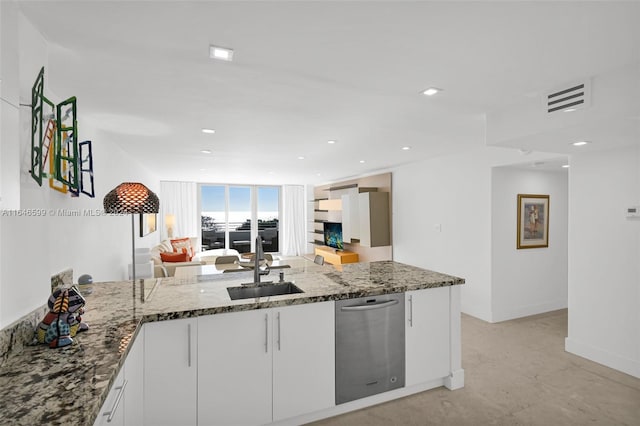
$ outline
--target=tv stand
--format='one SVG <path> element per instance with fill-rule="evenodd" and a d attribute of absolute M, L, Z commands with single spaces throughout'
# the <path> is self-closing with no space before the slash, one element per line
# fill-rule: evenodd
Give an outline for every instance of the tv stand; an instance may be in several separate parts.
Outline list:
<path fill-rule="evenodd" d="M 319 246 L 315 248 L 315 255 L 320 255 L 324 257 L 325 262 L 335 265 L 340 265 L 350 263 L 356 263 L 359 261 L 359 257 L 357 253 L 352 252 L 344 250 L 337 250 L 333 248 L 325 246 Z"/>

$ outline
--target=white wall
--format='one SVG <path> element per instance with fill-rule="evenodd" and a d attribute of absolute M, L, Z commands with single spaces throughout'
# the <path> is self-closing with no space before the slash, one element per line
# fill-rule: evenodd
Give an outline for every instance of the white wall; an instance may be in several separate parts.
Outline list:
<path fill-rule="evenodd" d="M 23 198 L 33 198 L 33 191 L 38 192 L 32 187 L 22 188 L 21 182 L 27 179 L 20 171 L 22 133 L 30 133 L 30 125 L 25 128 L 21 124 L 22 114 L 31 112 L 29 108 L 21 107 L 19 112 L 17 108 L 19 103 L 31 104 L 29 85 L 28 96 L 23 98 L 21 88 L 24 75 L 28 75 L 32 85 L 40 66 L 46 65 L 46 44 L 40 34 L 19 14 L 13 2 L 1 2 L 2 12 L 2 92 L 3 100 L 6 95 L 11 102 L 2 101 L 2 183 L 3 209 L 28 209 L 35 206 L 42 207 L 42 203 L 23 202 Z M 49 294 L 50 284 L 49 266 L 47 252 L 48 240 L 45 217 L 9 216 L 0 217 L 1 226 L 0 251 L 2 255 L 0 261 L 0 328 L 5 326 L 44 303 Z M 38 58 L 39 68 L 35 69 L 36 58 Z M 11 113 L 6 116 L 7 108 Z"/>
<path fill-rule="evenodd" d="M 500 167 L 495 167 L 492 173 L 492 257 L 492 322 L 496 322 L 550 311 L 567 307 L 567 270 L 568 254 L 567 249 L 568 227 L 568 177 L 566 171 L 548 172 Z M 550 195 L 549 248 L 516 249 L 517 229 L 517 197 L 518 193 L 531 194 L 545 194 Z"/>
<path fill-rule="evenodd" d="M 492 219 L 492 167 L 524 162 L 525 158 L 514 149 L 480 147 L 460 154 L 422 161 L 397 168 L 393 173 L 393 260 L 465 278 L 466 282 L 461 291 L 461 311 L 487 321 L 493 321 L 492 304 L 493 298 L 491 261 Z M 537 153 L 526 157 L 527 162 L 551 158 L 555 154 Z"/>
<path fill-rule="evenodd" d="M 397 261 L 465 278 L 466 282 L 461 291 L 462 311 L 487 321 L 491 319 L 490 245 L 491 231 L 490 206 L 491 184 L 491 171 L 485 148 L 460 155 L 433 159 L 398 168 L 393 174 L 393 258 Z"/>
<path fill-rule="evenodd" d="M 19 207 L 19 186 L 15 183 L 19 181 L 19 145 L 10 141 L 18 140 L 19 78 L 18 53 L 20 48 L 19 43 L 20 38 L 18 29 L 19 15 L 17 8 L 13 2 L 0 2 L 0 8 L 2 12 L 0 23 L 0 50 L 2 59 L 0 61 L 0 109 L 0 142 L 0 165 L 0 194 L 1 198 L 0 207 L 7 209 L 14 209 Z"/>
<path fill-rule="evenodd" d="M 568 291 L 569 325 L 566 350 L 640 378 L 640 221 L 625 218 L 626 208 L 631 205 L 640 205 L 640 148 L 636 147 L 615 150 L 572 155 L 569 185 L 569 287 Z"/>
<path fill-rule="evenodd" d="M 49 219 L 49 250 L 51 274 L 69 268 L 73 268 L 75 279 L 83 274 L 90 274 L 96 282 L 127 279 L 127 265 L 131 263 L 132 249 L 131 245 L 132 235 L 131 216 L 103 215 L 103 199 L 106 194 L 122 182 L 134 181 L 142 183 L 159 195 L 159 179 L 147 171 L 144 166 L 126 156 L 122 150 L 112 141 L 113 136 L 94 129 L 82 121 L 82 109 L 78 108 L 78 131 L 81 141 L 89 139 L 92 143 L 94 164 L 95 198 L 91 198 L 84 195 L 74 198 L 46 188 L 49 199 L 49 206 L 57 214 Z M 134 216 L 134 227 L 136 248 L 153 246 L 159 242 L 159 231 L 143 237 L 139 237 L 139 215 Z M 61 214 L 71 214 L 74 216 L 65 216 Z"/>
<path fill-rule="evenodd" d="M 80 141 L 93 140 L 93 150 L 96 197 L 92 199 L 83 195 L 78 198 L 63 195 L 49 188 L 46 180 L 41 188 L 29 175 L 31 109 L 23 106 L 9 120 L 5 120 L 6 102 L 2 101 L 2 153 L 1 158 L 3 201 L 5 188 L 20 199 L 17 205 L 11 207 L 25 212 L 33 208 L 47 213 L 43 216 L 0 216 L 0 329 L 45 303 L 50 294 L 50 275 L 70 267 L 74 269 L 74 279 L 85 272 L 91 274 L 95 281 L 121 280 L 125 278 L 127 265 L 131 260 L 131 216 L 100 215 L 103 199 L 107 192 L 124 181 L 140 181 L 157 193 L 159 189 L 159 179 L 148 172 L 143 165 L 129 159 L 115 143 L 116 134 L 99 132 L 97 127 L 83 118 L 81 102 L 79 98 L 78 121 Z M 20 93 L 16 103 L 31 104 L 31 86 L 41 67 L 45 65 L 45 94 L 52 102 L 58 102 L 75 94 L 65 93 L 60 95 L 48 91 L 47 68 L 49 53 L 47 43 L 37 30 L 13 8 L 13 3 L 2 1 L 2 70 L 13 69 L 19 78 L 5 78 L 3 71 L 2 93 Z M 136 247 L 153 246 L 159 239 L 158 232 L 142 238 L 138 236 L 138 217 L 135 217 Z M 17 44 L 17 57 L 4 48 L 8 39 Z M 99 212 L 97 216 L 86 214 L 85 209 Z"/>

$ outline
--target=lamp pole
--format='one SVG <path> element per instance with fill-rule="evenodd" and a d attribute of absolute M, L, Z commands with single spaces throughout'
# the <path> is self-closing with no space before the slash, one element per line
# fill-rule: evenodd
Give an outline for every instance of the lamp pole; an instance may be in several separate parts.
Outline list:
<path fill-rule="evenodd" d="M 135 249 L 135 231 L 134 220 L 135 214 L 131 214 L 131 218 L 132 240 L 132 280 L 135 285 L 136 274 Z"/>

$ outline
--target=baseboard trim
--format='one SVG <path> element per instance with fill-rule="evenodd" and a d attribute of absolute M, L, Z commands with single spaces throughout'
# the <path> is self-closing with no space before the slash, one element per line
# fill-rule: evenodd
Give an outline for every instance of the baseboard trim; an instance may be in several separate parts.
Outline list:
<path fill-rule="evenodd" d="M 454 390 L 459 389 L 464 387 L 464 369 L 459 369 L 452 372 L 449 376 L 444 379 L 444 386 L 450 390 Z"/>
<path fill-rule="evenodd" d="M 320 411 L 299 416 L 271 423 L 270 425 L 287 426 L 295 426 L 343 414 L 389 401 L 432 389 L 443 386 L 453 390 L 459 388 L 449 388 L 446 381 L 453 376 L 448 377 L 427 382 L 412 386 L 394 390 L 334 406 Z M 453 373 L 454 380 L 460 380 L 460 372 L 462 372 L 462 386 L 464 383 L 464 370 L 461 369 Z"/>
<path fill-rule="evenodd" d="M 622 357 L 612 353 L 577 341 L 568 337 L 565 340 L 565 350 L 573 354 L 587 359 L 638 378 L 640 378 L 640 361 Z"/>
<path fill-rule="evenodd" d="M 486 322 L 491 322 L 491 316 L 489 312 L 481 311 L 469 306 L 465 306 L 464 304 L 461 304 L 461 313 L 468 315 Z"/>
<path fill-rule="evenodd" d="M 539 314 L 567 308 L 568 304 L 567 299 L 552 301 L 539 304 L 518 307 L 514 309 L 502 310 L 494 310 L 491 315 L 492 321 L 490 322 L 495 323 Z"/>

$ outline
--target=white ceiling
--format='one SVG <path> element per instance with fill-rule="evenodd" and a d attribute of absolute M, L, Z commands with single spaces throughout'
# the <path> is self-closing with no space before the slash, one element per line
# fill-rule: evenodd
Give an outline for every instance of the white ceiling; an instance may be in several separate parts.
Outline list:
<path fill-rule="evenodd" d="M 238 183 L 319 183 L 358 175 L 429 157 L 485 145 L 485 113 L 532 101 L 563 83 L 606 73 L 640 62 L 640 4 L 636 2 L 366 2 L 212 2 L 21 1 L 22 11 L 51 44 L 45 89 L 61 96 L 77 95 L 80 139 L 84 119 L 111 135 L 104 138 L 117 143 L 162 179 Z M 210 43 L 235 49 L 234 62 L 221 62 L 207 58 Z M 429 99 L 419 92 L 432 85 L 445 91 Z M 215 135 L 201 134 L 202 127 L 215 128 Z M 536 149 L 535 142 L 526 140 L 526 149 Z M 200 149 L 211 149 L 213 154 L 201 154 Z"/>

